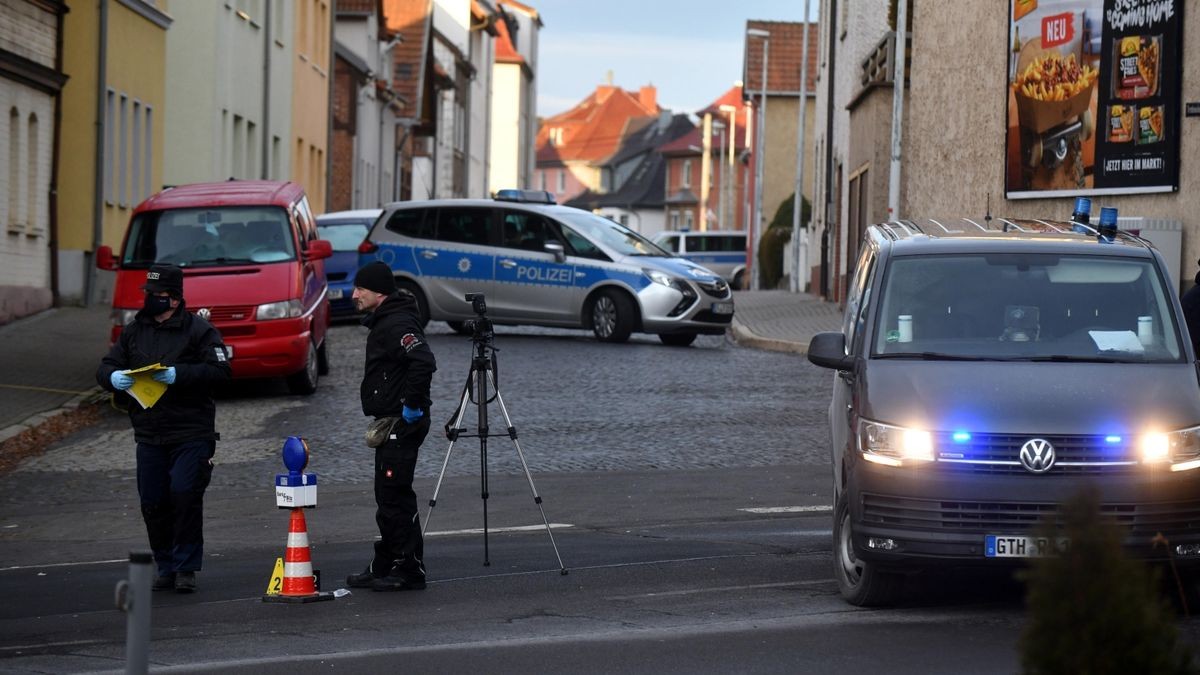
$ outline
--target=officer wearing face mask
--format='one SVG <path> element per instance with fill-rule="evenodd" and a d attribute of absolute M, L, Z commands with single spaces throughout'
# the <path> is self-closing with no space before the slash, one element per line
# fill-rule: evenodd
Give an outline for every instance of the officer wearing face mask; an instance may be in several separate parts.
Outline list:
<path fill-rule="evenodd" d="M 212 459 L 219 436 L 215 430 L 215 407 L 210 391 L 213 384 L 229 378 L 231 371 L 221 337 L 211 324 L 187 311 L 183 298 L 183 272 L 178 266 L 160 263 L 152 265 L 146 275 L 144 306 L 125 327 L 96 372 L 98 384 L 126 400 L 136 443 L 137 483 L 142 513 L 157 568 L 153 589 L 190 593 L 196 589 L 195 573 L 201 569 L 203 549 L 202 521 L 203 497 L 213 469 Z M 124 394 L 135 382 L 125 371 L 155 364 L 166 367 L 153 373 L 152 378 L 167 387 L 165 393 L 150 408 L 143 408 L 136 400 Z"/>

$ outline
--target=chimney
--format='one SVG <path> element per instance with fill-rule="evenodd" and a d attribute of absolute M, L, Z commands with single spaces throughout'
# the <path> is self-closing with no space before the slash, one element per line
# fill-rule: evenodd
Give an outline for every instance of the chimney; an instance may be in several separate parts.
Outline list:
<path fill-rule="evenodd" d="M 647 85 L 640 88 L 638 96 L 639 102 L 650 111 L 653 111 L 657 109 L 656 97 L 656 88 L 652 85 Z"/>

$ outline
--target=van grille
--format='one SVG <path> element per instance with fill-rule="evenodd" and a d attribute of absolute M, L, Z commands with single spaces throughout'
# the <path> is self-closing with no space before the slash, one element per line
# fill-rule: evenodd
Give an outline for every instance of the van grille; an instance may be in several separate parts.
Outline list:
<path fill-rule="evenodd" d="M 917 499 L 870 494 L 863 494 L 863 522 L 869 524 L 924 530 L 944 530 L 985 533 L 1014 533 L 1030 531 L 1048 520 L 1058 523 L 1060 519 L 1059 505 L 1051 503 L 1007 502 L 989 502 Z M 1128 531 L 1128 535 L 1151 537 L 1160 532 L 1195 532 L 1200 526 L 1200 501 L 1141 504 L 1105 504 L 1100 507 L 1100 514 Z"/>
<path fill-rule="evenodd" d="M 211 312 L 209 319 L 211 324 L 246 321 L 253 320 L 256 307 L 253 305 L 237 306 L 220 306 L 206 307 Z M 191 311 L 194 313 L 200 309 L 199 307 Z"/>
<path fill-rule="evenodd" d="M 1109 443 L 1104 436 L 1084 435 L 993 434 L 972 434 L 970 440 L 962 443 L 956 442 L 950 433 L 935 434 L 938 463 L 942 470 L 991 474 L 1015 474 L 1026 473 L 1020 462 L 1021 445 L 1032 439 L 1039 438 L 1050 442 L 1054 449 L 1056 460 L 1049 474 L 1118 474 L 1136 471 L 1138 461 L 1133 448 L 1128 442 Z"/>

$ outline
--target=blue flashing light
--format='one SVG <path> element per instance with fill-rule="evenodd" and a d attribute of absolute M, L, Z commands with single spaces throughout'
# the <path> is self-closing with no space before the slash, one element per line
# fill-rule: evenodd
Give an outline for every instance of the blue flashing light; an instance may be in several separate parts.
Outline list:
<path fill-rule="evenodd" d="M 1084 197 L 1077 197 L 1075 203 L 1074 214 L 1081 214 L 1086 216 L 1090 216 L 1091 210 L 1091 199 Z"/>
<path fill-rule="evenodd" d="M 1102 207 L 1100 215 L 1098 240 L 1102 243 L 1112 243 L 1118 231 L 1117 224 L 1117 209 L 1112 207 Z"/>
<path fill-rule="evenodd" d="M 1107 435 L 1104 440 L 1108 443 L 1112 444 L 1116 444 L 1122 442 L 1122 437 L 1118 435 Z"/>
<path fill-rule="evenodd" d="M 963 443 L 967 442 L 971 440 L 971 434 L 967 432 L 963 431 L 954 432 L 952 438 L 957 443 Z"/>

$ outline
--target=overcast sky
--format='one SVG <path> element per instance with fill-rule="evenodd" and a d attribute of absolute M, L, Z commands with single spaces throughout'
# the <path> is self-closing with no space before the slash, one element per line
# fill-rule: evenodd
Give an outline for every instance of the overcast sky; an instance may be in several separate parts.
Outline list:
<path fill-rule="evenodd" d="M 613 71 L 613 84 L 632 91 L 650 83 L 657 88 L 659 105 L 677 112 L 693 112 L 709 103 L 742 78 L 742 36 L 747 20 L 803 21 L 804 0 L 524 0 L 540 12 L 544 25 L 539 36 L 539 55 L 537 79 L 538 115 L 543 117 L 560 113 L 574 106 L 605 81 L 607 71 Z M 815 22 L 820 0 L 808 0 Z"/>

